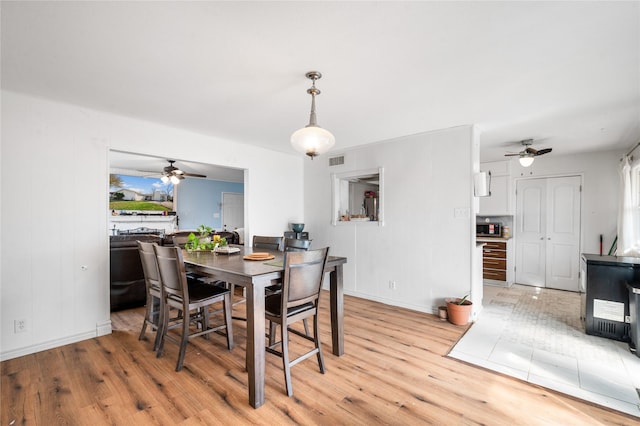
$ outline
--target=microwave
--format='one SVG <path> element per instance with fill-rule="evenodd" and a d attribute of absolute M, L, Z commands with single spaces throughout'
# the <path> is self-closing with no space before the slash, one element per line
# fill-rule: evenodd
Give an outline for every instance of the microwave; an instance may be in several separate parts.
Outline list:
<path fill-rule="evenodd" d="M 476 225 L 476 235 L 478 236 L 501 237 L 502 235 L 503 227 L 501 223 L 483 223 Z"/>

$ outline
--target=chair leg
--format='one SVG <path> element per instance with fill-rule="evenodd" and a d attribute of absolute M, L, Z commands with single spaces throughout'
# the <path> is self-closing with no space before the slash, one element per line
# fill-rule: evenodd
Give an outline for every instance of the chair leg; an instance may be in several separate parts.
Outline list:
<path fill-rule="evenodd" d="M 152 302 L 152 298 L 149 292 L 147 292 L 146 300 L 145 313 L 145 317 L 143 321 L 142 327 L 138 340 L 143 340 L 143 339 L 145 335 L 147 324 L 151 319 Z"/>
<path fill-rule="evenodd" d="M 317 312 L 314 316 L 314 323 L 313 321 L 314 329 L 314 339 L 315 347 L 318 349 L 317 356 L 320 371 L 323 375 L 326 371 L 321 347 L 318 323 L 318 317 Z"/>
<path fill-rule="evenodd" d="M 164 348 L 165 339 L 168 327 L 169 311 L 169 306 L 165 303 L 161 316 L 161 321 L 158 332 L 160 335 L 160 341 L 159 341 L 156 353 L 156 357 L 159 358 L 162 356 Z"/>
<path fill-rule="evenodd" d="M 185 357 L 189 334 L 190 312 L 186 311 L 184 314 L 182 332 L 178 359 L 176 367 L 176 371 L 180 371 L 182 369 L 184 360 Z"/>
<path fill-rule="evenodd" d="M 274 344 L 276 335 L 276 323 L 275 323 L 272 321 L 270 321 L 269 324 L 269 346 L 271 346 Z"/>
<path fill-rule="evenodd" d="M 286 322 L 285 318 L 281 323 L 281 345 L 282 353 L 283 367 L 285 378 L 285 382 L 287 394 L 290 398 L 293 394 L 293 390 L 292 387 L 291 378 L 289 357 L 288 340 L 288 331 Z"/>
<path fill-rule="evenodd" d="M 156 329 L 156 337 L 154 341 L 154 345 L 153 350 L 157 352 L 162 336 L 162 325 L 164 321 L 164 309 L 162 305 L 161 300 L 157 298 L 153 298 L 154 300 L 154 305 L 158 299 L 159 304 L 158 310 L 156 316 L 157 316 Z"/>
<path fill-rule="evenodd" d="M 201 308 L 200 309 L 201 321 L 202 327 L 201 331 L 205 331 L 209 329 L 209 314 L 210 316 L 209 306 L 205 306 Z M 207 333 L 202 336 L 207 340 L 211 339 L 210 338 L 210 333 Z"/>
<path fill-rule="evenodd" d="M 232 310 L 233 308 L 232 295 L 228 293 L 224 296 L 223 305 L 223 309 L 225 317 L 225 321 L 227 338 L 228 349 L 231 350 L 234 348 L 234 344 L 232 328 Z"/>
<path fill-rule="evenodd" d="M 310 335 L 309 332 L 309 328 L 307 318 L 305 318 L 304 317 L 303 322 L 305 333 L 308 337 Z"/>

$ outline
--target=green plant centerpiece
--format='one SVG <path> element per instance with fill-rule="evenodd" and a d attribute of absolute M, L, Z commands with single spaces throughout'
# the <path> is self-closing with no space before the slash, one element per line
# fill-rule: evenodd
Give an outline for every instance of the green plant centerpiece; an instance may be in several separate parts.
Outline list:
<path fill-rule="evenodd" d="M 187 243 L 185 245 L 185 249 L 188 251 L 196 251 L 213 250 L 217 247 L 227 245 L 226 238 L 223 238 L 219 235 L 213 235 L 213 239 L 210 235 L 213 229 L 203 224 L 196 229 L 197 235 L 193 232 L 188 235 Z"/>

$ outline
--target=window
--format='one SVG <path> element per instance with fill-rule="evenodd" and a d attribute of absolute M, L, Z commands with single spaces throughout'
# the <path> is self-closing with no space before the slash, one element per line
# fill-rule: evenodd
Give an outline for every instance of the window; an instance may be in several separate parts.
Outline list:
<path fill-rule="evenodd" d="M 373 222 L 383 226 L 383 168 L 365 170 L 332 175 L 332 225 L 356 222 Z"/>
<path fill-rule="evenodd" d="M 135 176 L 131 176 L 122 174 L 111 174 L 110 179 L 109 202 L 109 209 L 113 211 L 145 211 L 149 210 L 168 211 L 173 211 L 173 186 L 171 183 L 165 184 L 159 178 Z"/>

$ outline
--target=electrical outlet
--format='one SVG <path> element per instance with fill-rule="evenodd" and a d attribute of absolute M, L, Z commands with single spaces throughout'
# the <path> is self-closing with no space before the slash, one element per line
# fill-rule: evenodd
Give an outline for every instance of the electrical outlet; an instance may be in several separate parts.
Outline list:
<path fill-rule="evenodd" d="M 454 208 L 454 218 L 469 218 L 470 212 L 469 208 Z"/>
<path fill-rule="evenodd" d="M 389 283 L 389 288 L 393 290 L 396 290 L 397 288 L 396 282 L 392 280 L 390 280 Z"/>
<path fill-rule="evenodd" d="M 26 332 L 26 319 L 16 319 L 18 320 L 14 320 L 14 333 L 21 333 Z"/>

